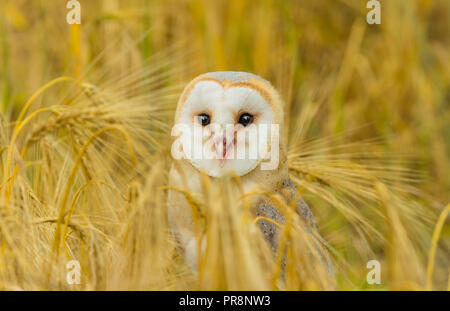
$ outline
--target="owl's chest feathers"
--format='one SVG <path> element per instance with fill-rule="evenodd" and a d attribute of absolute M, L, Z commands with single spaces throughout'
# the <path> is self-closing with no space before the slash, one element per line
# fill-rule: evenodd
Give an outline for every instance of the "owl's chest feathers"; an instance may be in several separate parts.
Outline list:
<path fill-rule="evenodd" d="M 244 194 L 254 193 L 250 198 L 251 211 L 254 217 L 264 217 L 257 223 L 273 250 L 276 251 L 279 231 L 276 225 L 263 219 L 268 218 L 279 224 L 284 224 L 284 216 L 267 196 L 262 193 L 267 193 L 271 195 L 279 195 L 287 204 L 286 191 L 286 183 L 289 179 L 286 165 L 282 165 L 276 170 L 264 171 L 259 168 L 240 178 Z M 191 232 L 194 228 L 194 224 L 192 211 L 186 198 L 180 191 L 169 191 L 168 202 L 169 221 L 173 228 L 177 227 L 178 238 L 183 239 L 187 232 Z M 183 161 L 177 161 L 172 166 L 169 180 L 170 186 L 194 194 L 200 194 L 204 193 L 204 189 L 200 172 L 191 165 Z M 240 198 L 236 197 L 236 203 Z M 259 192 L 262 194 L 255 194 L 255 192 Z"/>
<path fill-rule="evenodd" d="M 259 191 L 273 193 L 277 193 L 283 188 L 283 182 L 288 178 L 287 167 L 281 166 L 275 170 L 262 170 L 258 167 L 251 172 L 239 178 L 242 185 L 243 194 L 250 193 L 255 191 Z M 184 191 L 188 191 L 192 193 L 204 193 L 205 189 L 202 183 L 201 173 L 190 164 L 183 161 L 176 161 L 173 165 L 171 169 L 169 181 L 170 186 L 183 189 Z"/>
<path fill-rule="evenodd" d="M 201 195 L 205 193 L 201 173 L 190 164 L 184 161 L 175 161 L 172 166 L 169 178 L 169 186 L 175 189 L 169 191 L 167 204 L 168 210 L 169 222 L 179 227 L 192 228 L 193 224 L 193 219 L 192 210 L 185 193 L 188 193 L 194 196 L 197 194 Z M 255 216 L 261 216 L 268 217 L 280 223 L 279 212 L 268 206 L 273 206 L 267 196 L 262 194 L 255 194 L 255 192 L 262 193 L 279 194 L 283 196 L 283 184 L 288 178 L 287 167 L 282 165 L 276 170 L 264 171 L 257 168 L 248 174 L 240 177 L 240 182 L 242 186 L 241 192 L 236 192 L 236 204 L 242 194 L 254 193 L 247 198 L 250 198 L 251 209 Z"/>

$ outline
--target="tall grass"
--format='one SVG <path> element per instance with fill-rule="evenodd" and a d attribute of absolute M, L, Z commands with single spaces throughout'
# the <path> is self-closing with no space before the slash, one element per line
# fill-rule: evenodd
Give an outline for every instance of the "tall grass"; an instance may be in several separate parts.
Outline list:
<path fill-rule="evenodd" d="M 448 204 L 450 191 L 449 166 L 449 30 L 447 24 L 450 6 L 446 1 L 396 1 L 382 2 L 382 25 L 370 26 L 365 23 L 365 6 L 359 1 L 259 1 L 162 1 L 94 1 L 82 2 L 82 26 L 70 26 L 65 23 L 66 6 L 40 2 L 8 1 L 3 4 L 1 21 L 2 57 L 1 75 L 2 93 L 0 196 L 0 289 L 161 289 L 253 289 L 284 290 L 346 289 L 447 289 L 449 278 Z M 183 86 L 198 73 L 215 70 L 241 70 L 254 72 L 273 82 L 286 101 L 290 177 L 316 217 L 326 251 L 334 264 L 334 275 L 324 266 L 305 225 L 286 203 L 277 202 L 287 221 L 280 225 L 282 239 L 278 253 L 273 254 L 261 235 L 247 204 L 252 194 L 241 192 L 238 178 L 219 180 L 204 177 L 205 193 L 184 193 L 198 213 L 198 240 L 206 239 L 206 248 L 199 255 L 199 269 L 195 273 L 186 265 L 170 232 L 165 208 L 170 147 L 170 132 L 176 102 Z M 73 258 L 80 262 L 82 271 L 81 285 L 68 285 L 66 263 Z M 366 284 L 367 261 L 380 260 L 382 285 Z M 274 194 L 263 193 L 268 197 L 276 201 Z"/>

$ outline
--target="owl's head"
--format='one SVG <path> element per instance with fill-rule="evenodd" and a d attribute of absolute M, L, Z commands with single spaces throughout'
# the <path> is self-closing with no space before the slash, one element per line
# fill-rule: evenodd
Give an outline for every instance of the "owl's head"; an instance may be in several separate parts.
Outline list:
<path fill-rule="evenodd" d="M 187 160 L 197 169 L 213 177 L 221 177 L 232 172 L 240 176 L 244 175 L 266 163 L 266 169 L 274 169 L 273 160 L 278 164 L 282 138 L 283 106 L 281 99 L 278 93 L 269 82 L 253 74 L 242 72 L 232 72 L 228 71 L 207 73 L 197 77 L 186 86 L 179 100 L 175 116 L 175 126 L 172 135 L 179 136 L 178 145 L 174 147 L 180 149 Z"/>

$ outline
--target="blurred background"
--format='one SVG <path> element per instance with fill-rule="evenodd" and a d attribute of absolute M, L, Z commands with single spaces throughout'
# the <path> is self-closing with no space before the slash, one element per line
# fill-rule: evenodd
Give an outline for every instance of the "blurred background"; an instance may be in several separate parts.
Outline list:
<path fill-rule="evenodd" d="M 175 79 L 186 82 L 202 72 L 222 70 L 250 71 L 272 82 L 285 100 L 289 128 L 301 127 L 302 119 L 291 117 L 300 115 L 304 107 L 314 107 L 317 111 L 309 122 L 307 138 L 321 138 L 351 132 L 351 138 L 344 136 L 342 142 L 375 139 L 380 142 L 375 152 L 408 158 L 407 168 L 417 173 L 413 181 L 418 201 L 426 202 L 435 217 L 430 217 L 432 224 L 450 199 L 450 2 L 446 0 L 381 0 L 381 24 L 368 25 L 366 21 L 366 0 L 285 1 L 281 0 L 127 0 L 81 1 L 81 25 L 68 25 L 66 1 L 49 1 L 3 0 L 0 5 L 1 61 L 0 65 L 1 113 L 13 124 L 27 99 L 38 89 L 50 80 L 63 75 L 81 77 L 89 70 L 123 76 L 132 68 L 139 68 L 150 58 L 149 67 L 158 67 L 157 59 L 169 49 L 185 52 L 183 65 L 188 70 L 181 70 Z M 439 252 L 441 273 L 437 277 L 442 287 L 447 283 L 450 225 L 447 220 L 442 229 L 443 251 Z M 333 242 L 333 231 L 341 225 L 317 205 L 318 222 L 324 226 L 323 234 Z M 170 55 L 162 57 L 166 65 L 176 67 L 179 62 L 171 62 Z M 336 245 L 347 242 L 345 234 L 335 240 Z M 97 75 L 97 80 L 89 82 L 102 84 L 102 75 Z M 170 112 L 177 106 L 175 97 L 170 105 Z"/>

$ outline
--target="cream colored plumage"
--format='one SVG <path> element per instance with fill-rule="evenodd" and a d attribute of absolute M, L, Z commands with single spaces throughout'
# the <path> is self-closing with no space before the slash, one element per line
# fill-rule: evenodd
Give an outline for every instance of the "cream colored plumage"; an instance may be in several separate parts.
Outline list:
<path fill-rule="evenodd" d="M 280 195 L 287 202 L 296 201 L 297 211 L 314 229 L 315 223 L 309 208 L 299 195 L 289 178 L 286 154 L 286 145 L 283 130 L 284 119 L 283 102 L 279 94 L 269 82 L 253 74 L 241 72 L 214 72 L 201 75 L 190 82 L 185 88 L 179 100 L 175 116 L 175 124 L 187 124 L 189 129 L 202 128 L 207 132 L 202 138 L 209 135 L 214 138 L 213 151 L 222 159 L 176 159 L 170 171 L 169 183 L 172 188 L 182 189 L 194 193 L 202 193 L 201 172 L 217 179 L 233 172 L 239 175 L 245 192 L 249 192 L 257 189 Z M 272 148 L 277 148 L 278 164 L 273 170 L 262 170 L 261 165 L 265 159 L 263 153 L 255 159 L 235 159 L 227 155 L 228 150 L 234 151 L 237 143 L 236 134 L 249 128 L 248 120 L 256 126 L 263 124 L 269 126 L 278 125 L 279 143 L 274 145 L 269 134 L 266 143 L 269 147 L 268 151 L 272 157 L 275 153 Z M 187 262 L 195 269 L 197 253 L 191 209 L 184 195 L 178 191 L 168 190 L 168 212 L 171 228 L 184 249 Z M 279 222 L 285 221 L 283 215 L 266 200 L 258 198 L 253 203 L 256 215 L 264 216 Z M 260 220 L 260 227 L 273 249 L 277 248 L 277 228 L 270 222 Z M 236 132 L 231 134 L 224 132 L 224 125 L 230 123 L 238 125 Z M 219 131 L 208 130 L 213 124 L 218 124 Z M 188 142 L 184 140 L 181 149 Z M 223 150 L 216 150 L 223 144 Z M 246 141 L 246 146 L 249 146 L 250 141 Z M 258 142 L 258 146 L 264 142 Z"/>

